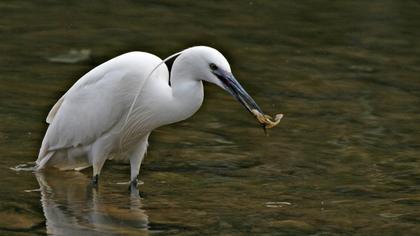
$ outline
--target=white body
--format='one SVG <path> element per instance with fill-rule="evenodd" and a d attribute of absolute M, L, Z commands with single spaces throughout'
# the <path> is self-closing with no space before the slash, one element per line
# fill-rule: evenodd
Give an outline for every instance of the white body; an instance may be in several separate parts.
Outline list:
<path fill-rule="evenodd" d="M 169 76 L 169 70 L 164 63 L 158 66 L 163 61 L 156 56 L 145 52 L 130 52 L 112 59 L 98 66 L 79 79 L 60 99 L 51 110 L 47 118 L 49 126 L 42 143 L 37 162 L 37 168 L 41 169 L 47 166 L 52 166 L 62 169 L 82 169 L 93 165 L 93 175 L 98 175 L 106 159 L 129 159 L 131 166 L 131 180 L 136 180 L 142 160 L 147 148 L 147 141 L 151 131 L 160 126 L 184 120 L 192 115 L 200 108 L 204 96 L 202 79 L 222 86 L 215 76 L 208 72 L 208 61 L 216 61 L 223 66 L 225 70 L 230 71 L 229 65 L 224 57 L 214 49 L 206 47 L 193 47 L 183 51 L 174 62 L 171 73 L 171 87 L 168 82 Z M 138 95 L 129 116 L 130 108 L 137 94 Z"/>

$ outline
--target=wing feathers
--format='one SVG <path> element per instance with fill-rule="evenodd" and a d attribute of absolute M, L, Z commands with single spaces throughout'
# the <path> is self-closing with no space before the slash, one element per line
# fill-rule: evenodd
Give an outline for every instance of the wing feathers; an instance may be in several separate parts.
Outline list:
<path fill-rule="evenodd" d="M 106 133 L 108 133 L 122 121 L 130 107 L 134 97 L 144 84 L 147 76 L 162 60 L 151 54 L 139 52 L 133 52 L 122 55 L 102 64 L 89 72 L 80 79 L 61 97 L 48 114 L 46 121 L 50 124 L 43 141 L 38 159 L 38 163 L 52 152 L 61 149 L 89 145 Z"/>

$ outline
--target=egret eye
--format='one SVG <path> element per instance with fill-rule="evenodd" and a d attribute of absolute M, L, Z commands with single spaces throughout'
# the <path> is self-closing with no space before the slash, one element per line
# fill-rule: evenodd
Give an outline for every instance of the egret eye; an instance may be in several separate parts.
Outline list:
<path fill-rule="evenodd" d="M 218 69 L 217 65 L 213 64 L 215 63 L 210 63 L 209 66 L 211 70 L 217 70 Z"/>

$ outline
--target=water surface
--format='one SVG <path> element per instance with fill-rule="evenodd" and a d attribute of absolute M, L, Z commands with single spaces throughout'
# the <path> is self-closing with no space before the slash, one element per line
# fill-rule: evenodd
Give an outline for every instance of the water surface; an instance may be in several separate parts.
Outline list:
<path fill-rule="evenodd" d="M 415 235 L 420 229 L 420 79 L 420 30 L 420 3 L 416 1 L 319 1 L 232 1 L 228 2 L 170 1 L 151 2 L 121 1 L 89 2 L 85 1 L 59 2 L 30 2 L 4 1 L 0 3 L 0 149 L 0 235 L 35 235 L 48 233 L 55 235 L 148 235 Z M 283 112 L 285 116 L 280 125 L 266 137 L 253 118 L 229 95 L 214 86 L 206 86 L 206 103 L 195 116 L 187 121 L 159 129 L 151 136 L 149 152 L 142 166 L 140 192 L 129 193 L 126 185 L 117 184 L 129 179 L 129 165 L 112 162 L 106 162 L 99 189 L 92 189 L 90 185 L 90 170 L 80 173 L 51 171 L 39 174 L 23 171 L 17 172 L 9 169 L 19 164 L 34 161 L 46 128 L 44 120 L 51 106 L 80 76 L 104 61 L 125 52 L 136 50 L 151 52 L 163 58 L 186 47 L 198 44 L 216 47 L 226 55 L 238 79 L 267 113 Z"/>

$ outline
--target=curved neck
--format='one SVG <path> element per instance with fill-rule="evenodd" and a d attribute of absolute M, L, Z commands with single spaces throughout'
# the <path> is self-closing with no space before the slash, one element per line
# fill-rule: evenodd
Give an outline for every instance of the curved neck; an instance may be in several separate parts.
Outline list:
<path fill-rule="evenodd" d="M 203 86 L 202 81 L 197 79 L 193 77 L 191 73 L 188 73 L 183 70 L 179 70 L 178 67 L 174 67 L 171 72 L 170 75 L 171 81 L 172 95 L 176 98 L 185 98 L 189 96 L 191 96 L 195 97 L 200 95 L 203 96 Z"/>
<path fill-rule="evenodd" d="M 200 100 L 200 106 L 204 95 L 202 81 L 198 77 L 195 68 L 187 57 L 182 54 L 178 57 L 177 57 L 172 66 L 172 69 L 170 73 L 172 92 L 174 97 L 178 99 L 182 99 L 193 100 L 197 101 Z M 184 103 L 187 104 L 193 102 L 193 101 Z"/>
<path fill-rule="evenodd" d="M 171 84 L 170 88 L 171 92 L 170 100 L 163 104 L 170 115 L 168 113 L 168 120 L 164 123 L 172 123 L 184 120 L 191 116 L 200 108 L 203 101 L 204 96 L 204 92 L 203 85 L 202 81 L 195 78 L 192 73 L 185 69 L 184 65 L 175 62 L 170 73 Z"/>
<path fill-rule="evenodd" d="M 201 80 L 194 78 L 192 74 L 184 72 L 184 70 L 179 70 L 178 67 L 174 67 L 171 73 L 171 80 L 172 94 L 175 100 L 183 109 L 190 110 L 193 112 L 191 115 L 196 112 L 203 102 L 204 94 L 203 84 Z"/>

